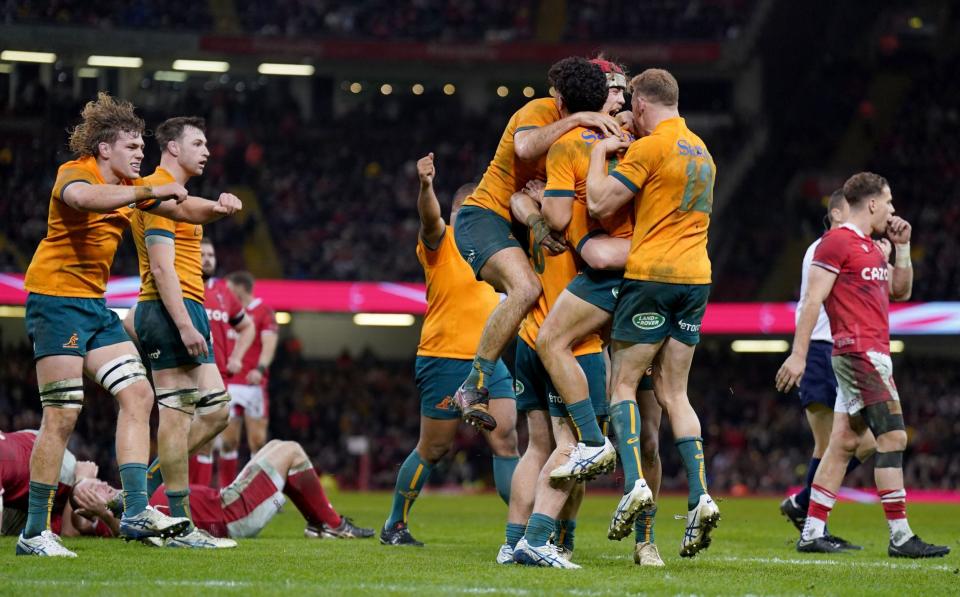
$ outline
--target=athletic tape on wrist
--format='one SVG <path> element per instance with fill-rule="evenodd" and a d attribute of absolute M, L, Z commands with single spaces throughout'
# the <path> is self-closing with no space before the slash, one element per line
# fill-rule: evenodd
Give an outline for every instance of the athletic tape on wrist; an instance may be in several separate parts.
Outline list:
<path fill-rule="evenodd" d="M 145 368 L 140 358 L 133 355 L 123 355 L 104 364 L 95 374 L 96 381 L 106 390 L 115 396 L 125 388 L 141 380 L 147 381 Z"/>
<path fill-rule="evenodd" d="M 910 247 L 910 242 L 906 243 L 895 245 L 895 267 L 900 268 L 907 268 L 912 267 Z"/>
<path fill-rule="evenodd" d="M 40 398 L 42 407 L 48 407 L 68 409 L 81 409 L 83 404 L 83 378 L 70 378 L 41 385 L 39 389 Z"/>

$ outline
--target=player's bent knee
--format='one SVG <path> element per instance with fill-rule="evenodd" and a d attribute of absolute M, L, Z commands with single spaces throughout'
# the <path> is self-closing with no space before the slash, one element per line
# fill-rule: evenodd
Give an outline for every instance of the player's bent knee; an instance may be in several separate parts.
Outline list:
<path fill-rule="evenodd" d="M 196 410 L 196 407 L 201 398 L 200 391 L 196 388 L 185 388 L 179 389 L 157 388 L 156 392 L 158 405 L 160 409 L 170 409 L 178 411 L 192 417 Z"/>
<path fill-rule="evenodd" d="M 432 464 L 438 462 L 449 450 L 450 446 L 445 444 L 430 444 L 426 445 L 417 445 L 417 453 L 425 460 Z"/>
<path fill-rule="evenodd" d="M 877 437 L 876 448 L 878 453 L 883 452 L 889 452 L 905 450 L 907 443 L 907 435 L 905 431 L 897 430 L 889 431 Z"/>
<path fill-rule="evenodd" d="M 123 355 L 104 364 L 95 374 L 95 379 L 99 385 L 115 397 L 123 390 L 142 381 L 146 383 L 142 391 L 145 395 L 149 394 L 149 385 L 145 368 L 139 356 L 131 355 Z M 152 400 L 152 395 L 147 398 Z"/>
<path fill-rule="evenodd" d="M 83 378 L 69 378 L 40 385 L 39 391 L 41 404 L 44 409 L 49 408 L 68 411 L 75 411 L 79 413 L 83 405 Z"/>

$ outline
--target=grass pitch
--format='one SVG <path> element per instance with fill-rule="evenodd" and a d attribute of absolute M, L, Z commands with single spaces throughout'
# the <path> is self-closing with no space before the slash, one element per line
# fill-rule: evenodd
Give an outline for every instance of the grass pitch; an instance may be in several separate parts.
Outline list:
<path fill-rule="evenodd" d="M 493 562 L 502 539 L 506 508 L 495 495 L 471 496 L 434 495 L 427 492 L 412 510 L 411 529 L 415 537 L 427 544 L 423 549 L 379 546 L 378 541 L 308 540 L 302 534 L 304 523 L 290 503 L 258 538 L 241 541 L 238 549 L 219 553 L 154 549 L 117 540 L 71 539 L 65 543 L 80 556 L 74 560 L 15 557 L 15 538 L 0 537 L 0 595 L 213 594 L 227 593 L 260 596 L 278 594 L 393 594 L 616 595 L 639 594 L 692 595 L 944 595 L 960 593 L 960 522 L 957 505 L 907 505 L 913 530 L 929 541 L 950 545 L 954 552 L 945 558 L 919 561 L 892 559 L 886 556 L 887 530 L 879 505 L 839 504 L 831 523 L 831 531 L 865 546 L 864 551 L 834 556 L 805 555 L 795 552 L 796 531 L 779 515 L 777 499 L 721 499 L 722 520 L 710 548 L 691 561 L 677 556 L 684 523 L 672 515 L 685 513 L 685 499 L 667 497 L 661 501 L 655 535 L 667 567 L 660 569 L 639 568 L 632 562 L 632 538 L 617 543 L 606 540 L 606 529 L 617 498 L 612 495 L 587 495 L 578 523 L 574 560 L 585 568 L 572 571 L 501 566 Z M 330 495 L 335 506 L 363 526 L 381 526 L 391 501 L 388 493 Z"/>

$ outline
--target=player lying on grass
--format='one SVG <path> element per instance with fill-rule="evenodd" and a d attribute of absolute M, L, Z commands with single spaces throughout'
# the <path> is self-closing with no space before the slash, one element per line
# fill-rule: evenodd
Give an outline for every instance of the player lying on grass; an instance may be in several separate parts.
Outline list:
<path fill-rule="evenodd" d="M 256 536 L 270 521 L 289 497 L 306 520 L 305 536 L 311 538 L 368 538 L 374 535 L 373 529 L 357 527 L 350 519 L 337 513 L 326 497 L 319 478 L 303 448 L 298 442 L 274 440 L 267 443 L 246 466 L 231 484 L 220 490 L 200 485 L 191 485 L 191 514 L 194 524 L 214 537 L 246 538 Z M 73 499 L 81 514 L 98 519 L 111 526 L 116 517 L 110 507 L 117 503 L 118 490 L 101 481 L 92 479 L 78 483 L 73 492 Z M 201 547 L 192 542 L 183 542 L 177 536 L 164 540 L 149 540 L 150 545 L 173 547 Z M 150 504 L 162 510 L 169 506 L 162 484 L 150 499 Z"/>
<path fill-rule="evenodd" d="M 850 209 L 848 220 L 835 230 L 828 231 L 814 253 L 808 289 L 803 299 L 792 351 L 776 375 L 777 390 L 787 392 L 803 378 L 811 335 L 822 304 L 827 310 L 834 342 L 832 364 L 838 383 L 833 429 L 828 447 L 814 477 L 807 517 L 796 549 L 802 552 L 835 553 L 842 549 L 826 537 L 826 521 L 835 504 L 845 470 L 870 429 L 876 439 L 875 481 L 890 531 L 888 554 L 892 557 L 924 558 L 945 556 L 950 548 L 926 543 L 913 533 L 906 518 L 906 494 L 903 478 L 903 454 L 907 440 L 902 408 L 894 380 L 889 345 L 889 296 L 905 299 L 910 297 L 913 275 L 910 253 L 911 225 L 894 214 L 892 193 L 886 178 L 864 171 L 847 179 L 842 190 Z M 884 233 L 896 246 L 895 266 L 891 269 L 884 253 L 870 237 Z"/>

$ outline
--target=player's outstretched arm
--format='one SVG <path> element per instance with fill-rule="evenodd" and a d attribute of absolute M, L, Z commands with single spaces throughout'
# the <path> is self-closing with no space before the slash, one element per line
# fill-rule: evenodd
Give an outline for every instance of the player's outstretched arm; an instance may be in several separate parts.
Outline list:
<path fill-rule="evenodd" d="M 894 265 L 891 271 L 890 296 L 895 301 L 908 301 L 912 294 L 913 272 L 910 249 L 910 243 L 912 228 L 910 224 L 902 218 L 894 216 L 888 224 L 887 235 L 894 244 L 895 256 Z"/>
<path fill-rule="evenodd" d="M 622 132 L 617 120 L 608 115 L 595 112 L 578 112 L 565 118 L 547 125 L 520 131 L 514 134 L 514 150 L 518 158 L 527 161 L 538 159 L 546 153 L 554 142 L 567 132 L 578 126 L 593 128 L 608 136 L 618 137 Z"/>
<path fill-rule="evenodd" d="M 601 219 L 611 216 L 623 205 L 632 199 L 635 193 L 616 177 L 606 174 L 606 156 L 629 147 L 631 142 L 617 137 L 611 137 L 594 144 L 591 150 L 589 167 L 586 186 L 587 190 L 587 205 L 589 214 L 594 218 Z"/>
<path fill-rule="evenodd" d="M 263 378 L 263 374 L 268 371 L 273 361 L 278 343 L 278 334 L 272 330 L 265 330 L 261 332 L 261 340 L 262 344 L 260 358 L 256 368 L 250 371 L 247 378 L 248 383 L 255 385 L 259 384 Z"/>
<path fill-rule="evenodd" d="M 821 267 L 815 265 L 810 267 L 809 276 L 809 282 L 806 295 L 802 298 L 800 310 L 791 354 L 783 364 L 776 375 L 776 386 L 778 391 L 787 392 L 798 384 L 804 372 L 806 358 L 812 333 L 818 319 L 821 306 L 831 291 L 837 278 L 837 274 Z"/>
<path fill-rule="evenodd" d="M 207 341 L 194 326 L 184 304 L 178 276 L 175 269 L 175 247 L 174 240 L 166 235 L 154 234 L 148 228 L 146 238 L 146 243 L 150 269 L 155 281 L 164 307 L 178 329 L 183 343 L 189 354 L 194 357 L 207 354 Z"/>
<path fill-rule="evenodd" d="M 417 202 L 417 207 L 420 220 L 420 229 L 419 233 L 426 246 L 432 250 L 438 246 L 446 230 L 446 226 L 442 218 L 440 205 L 433 187 L 433 181 L 436 173 L 433 159 L 435 154 L 431 153 L 417 161 L 417 170 L 420 183 L 420 189 Z"/>
<path fill-rule="evenodd" d="M 614 238 L 604 234 L 599 234 L 588 239 L 580 249 L 580 255 L 591 268 L 603 270 L 621 270 L 625 268 L 627 259 L 631 246 L 631 240 L 622 238 Z"/>
<path fill-rule="evenodd" d="M 145 186 L 134 186 L 103 184 L 92 184 L 84 182 L 80 184 L 70 184 L 64 188 L 61 198 L 67 205 L 76 210 L 100 213 L 107 213 L 132 204 L 157 203 L 153 200 L 161 200 L 174 199 L 181 202 L 187 195 L 186 189 L 181 185 L 174 183 L 167 184 L 155 187 Z"/>
<path fill-rule="evenodd" d="M 227 216 L 232 215 L 242 209 L 242 201 L 234 195 L 229 193 L 222 193 L 216 202 L 199 197 L 189 196 L 181 202 L 177 203 L 166 202 L 156 206 L 150 212 L 178 221 L 202 225 L 208 224 Z"/>

